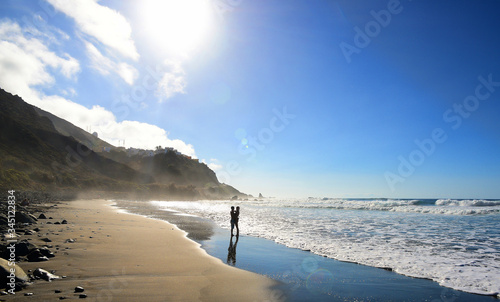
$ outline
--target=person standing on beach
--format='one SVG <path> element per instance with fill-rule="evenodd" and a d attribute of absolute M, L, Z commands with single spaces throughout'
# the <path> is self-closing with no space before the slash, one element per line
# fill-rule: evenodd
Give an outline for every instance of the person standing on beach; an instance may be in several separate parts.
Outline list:
<path fill-rule="evenodd" d="M 234 206 L 231 206 L 230 217 L 231 215 L 231 236 L 235 236 L 233 234 L 233 230 L 235 226 L 237 230 L 237 236 L 239 236 L 239 229 L 238 225 L 239 215 L 239 208 L 238 206 L 236 211 L 234 210 Z"/>
<path fill-rule="evenodd" d="M 236 207 L 235 216 L 235 224 L 237 231 L 237 232 L 236 236 L 239 237 L 239 228 L 238 224 L 239 220 L 240 208 L 239 206 Z"/>

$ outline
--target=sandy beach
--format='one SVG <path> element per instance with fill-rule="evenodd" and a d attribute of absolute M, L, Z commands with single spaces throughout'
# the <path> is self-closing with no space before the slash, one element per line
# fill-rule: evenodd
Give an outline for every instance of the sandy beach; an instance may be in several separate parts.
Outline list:
<path fill-rule="evenodd" d="M 207 254 L 197 243 L 186 238 L 185 232 L 166 222 L 121 212 L 111 206 L 113 202 L 102 200 L 80 200 L 60 203 L 55 209 L 46 212 L 47 217 L 52 216 L 51 220 L 40 219 L 37 225 L 40 229 L 37 236 L 22 236 L 38 246 L 51 245 L 56 256 L 45 262 L 22 262 L 18 264 L 27 272 L 40 268 L 50 271 L 55 270 L 55 275 L 67 277 L 48 282 L 39 279 L 32 285 L 14 295 L 0 297 L 8 301 L 53 301 L 61 299 L 79 299 L 81 294 L 85 294 L 90 301 L 266 301 L 279 299 L 279 295 L 272 288 L 277 282 L 266 277 L 226 265 L 222 261 Z M 74 293 L 77 286 L 83 287 L 83 293 Z M 69 224 L 53 224 L 64 219 Z M 52 242 L 43 242 L 43 238 L 49 238 Z M 28 297 L 24 293 L 34 293 Z"/>

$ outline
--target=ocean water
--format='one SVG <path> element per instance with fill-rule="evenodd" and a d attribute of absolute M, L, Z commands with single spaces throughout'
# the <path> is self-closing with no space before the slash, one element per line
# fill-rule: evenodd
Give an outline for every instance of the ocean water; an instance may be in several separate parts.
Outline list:
<path fill-rule="evenodd" d="M 311 198 L 307 199 L 267 199 L 255 201 L 199 201 L 193 202 L 151 201 L 151 205 L 161 210 L 184 215 L 192 215 L 212 220 L 223 228 L 229 228 L 229 214 L 230 206 L 240 206 L 240 234 L 266 238 L 289 247 L 306 250 L 319 255 L 339 260 L 392 270 L 403 275 L 434 280 L 443 286 L 467 292 L 485 295 L 500 295 L 500 200 L 438 200 L 344 199 Z"/>

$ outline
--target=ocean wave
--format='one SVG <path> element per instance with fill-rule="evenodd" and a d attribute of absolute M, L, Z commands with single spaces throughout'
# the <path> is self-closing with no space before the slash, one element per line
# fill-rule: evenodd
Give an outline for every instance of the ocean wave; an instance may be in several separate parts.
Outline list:
<path fill-rule="evenodd" d="M 438 199 L 435 204 L 438 206 L 449 206 L 470 207 L 485 207 L 485 206 L 489 207 L 500 206 L 500 200 L 485 200 L 481 199 L 477 200 L 465 200 L 445 199 Z"/>
<path fill-rule="evenodd" d="M 403 207 L 393 208 L 388 211 L 395 212 L 418 213 L 424 214 L 447 215 L 455 215 L 459 216 L 474 215 L 485 215 L 496 214 L 500 213 L 500 208 L 492 207 L 476 208 L 478 207 L 464 207 L 462 208 L 458 207 L 438 206 L 433 207 Z"/>
<path fill-rule="evenodd" d="M 347 210 L 383 211 L 445 215 L 484 215 L 500 213 L 500 200 L 460 200 L 442 199 L 438 200 L 428 199 L 362 199 L 358 200 L 350 199 L 316 199 L 310 198 L 307 201 L 297 200 L 276 201 L 273 207 L 307 208 L 310 209 L 319 208 L 324 209 Z"/>

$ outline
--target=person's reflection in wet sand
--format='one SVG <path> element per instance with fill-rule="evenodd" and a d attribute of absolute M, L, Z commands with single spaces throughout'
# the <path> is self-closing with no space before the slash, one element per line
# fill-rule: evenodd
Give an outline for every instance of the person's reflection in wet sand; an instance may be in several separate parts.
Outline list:
<path fill-rule="evenodd" d="M 233 245 L 233 236 L 231 236 L 230 241 L 229 247 L 228 249 L 227 264 L 234 266 L 235 266 L 236 262 L 236 249 L 239 238 L 238 234 L 236 237 L 236 240 Z"/>

